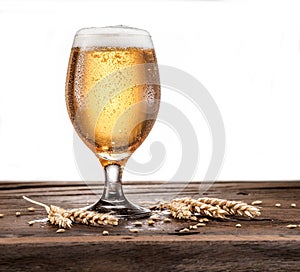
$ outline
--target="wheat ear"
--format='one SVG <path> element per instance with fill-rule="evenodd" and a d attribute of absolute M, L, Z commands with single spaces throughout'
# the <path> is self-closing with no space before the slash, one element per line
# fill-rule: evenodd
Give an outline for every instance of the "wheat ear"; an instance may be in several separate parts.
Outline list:
<path fill-rule="evenodd" d="M 64 214 L 66 211 L 62 208 L 52 205 L 50 206 L 50 210 L 48 214 L 48 218 L 51 224 L 56 225 L 57 225 L 61 228 L 71 228 L 72 224 L 72 220 L 64 215 Z"/>
<path fill-rule="evenodd" d="M 261 214 L 259 208 L 248 204 L 243 202 L 237 201 L 231 201 L 223 199 L 213 198 L 198 198 L 197 201 L 198 201 L 215 206 L 217 206 L 228 212 L 228 214 L 232 215 L 245 216 L 252 218 Z"/>
<path fill-rule="evenodd" d="M 64 213 L 64 216 L 71 219 L 74 222 L 89 225 L 95 226 L 111 224 L 109 225 L 118 225 L 118 219 L 115 217 L 109 214 L 105 213 L 98 213 L 93 211 L 89 211 L 77 209 L 72 209 L 74 210 L 69 210 Z"/>
<path fill-rule="evenodd" d="M 72 221 L 68 218 L 64 216 L 65 210 L 59 207 L 53 205 L 49 206 L 45 204 L 31 199 L 25 196 L 22 198 L 34 204 L 44 207 L 46 211 L 48 214 L 48 218 L 51 224 L 56 225 L 57 225 L 61 228 L 71 228 L 72 224 Z"/>
<path fill-rule="evenodd" d="M 179 202 L 172 201 L 167 203 L 162 203 L 160 206 L 160 208 L 165 209 L 169 209 L 171 213 L 174 218 L 183 219 L 190 219 L 193 215 L 189 208 L 189 207 L 184 204 Z"/>
<path fill-rule="evenodd" d="M 227 215 L 231 215 L 246 216 L 252 218 L 261 214 L 259 208 L 240 201 L 232 201 L 223 199 L 213 198 L 201 198 L 195 199 L 187 197 L 183 198 L 178 198 L 166 203 L 162 203 L 159 208 L 169 209 L 171 213 L 174 218 L 183 219 L 188 219 L 197 220 L 197 215 L 207 216 L 215 218 L 226 218 Z"/>
<path fill-rule="evenodd" d="M 31 199 L 23 195 L 23 199 L 35 204 L 41 206 L 45 208 L 48 214 L 48 218 L 51 224 L 56 225 L 60 227 L 67 228 L 71 228 L 73 222 L 94 226 L 111 224 L 112 225 L 118 225 L 118 219 L 113 216 L 109 214 L 101 213 L 79 209 L 66 210 L 62 208 L 53 205 L 49 206 L 45 204 Z"/>
<path fill-rule="evenodd" d="M 174 218 L 185 219 L 196 219 L 196 215 L 199 214 L 199 215 L 208 216 L 216 218 L 226 218 L 227 212 L 219 207 L 208 204 L 203 203 L 191 198 L 183 198 L 179 199 L 175 199 L 170 202 L 161 204 L 161 208 L 166 208 L 170 210 L 172 215 Z"/>

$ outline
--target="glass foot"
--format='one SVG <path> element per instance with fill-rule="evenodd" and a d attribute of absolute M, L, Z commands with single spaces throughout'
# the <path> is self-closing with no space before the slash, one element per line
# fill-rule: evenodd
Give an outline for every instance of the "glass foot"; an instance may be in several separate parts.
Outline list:
<path fill-rule="evenodd" d="M 151 215 L 151 211 L 149 209 L 138 206 L 132 203 L 127 200 L 115 202 L 108 202 L 104 200 L 100 199 L 98 202 L 89 207 L 88 206 L 88 210 L 96 211 L 99 213 L 110 213 L 110 214 L 122 219 L 132 219 L 148 217 Z"/>

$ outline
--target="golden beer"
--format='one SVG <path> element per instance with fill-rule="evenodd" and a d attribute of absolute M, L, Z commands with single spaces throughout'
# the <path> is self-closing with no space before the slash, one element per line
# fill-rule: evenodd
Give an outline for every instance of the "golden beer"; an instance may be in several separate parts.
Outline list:
<path fill-rule="evenodd" d="M 125 161 L 138 148 L 148 135 L 155 121 L 159 106 L 160 94 L 159 77 L 155 53 L 152 48 L 99 46 L 93 47 L 73 47 L 70 56 L 66 86 L 66 102 L 70 118 L 77 133 L 88 147 L 97 155 L 104 166 L 112 161 Z"/>

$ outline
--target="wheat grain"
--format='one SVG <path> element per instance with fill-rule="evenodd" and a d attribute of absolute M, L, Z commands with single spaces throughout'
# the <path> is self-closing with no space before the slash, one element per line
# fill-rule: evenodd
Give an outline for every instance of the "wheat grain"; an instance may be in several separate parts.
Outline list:
<path fill-rule="evenodd" d="M 55 232 L 58 233 L 64 233 L 65 231 L 65 229 L 60 228 Z"/>
<path fill-rule="evenodd" d="M 194 221 L 198 221 L 198 217 L 194 215 L 190 217 L 190 220 Z"/>
<path fill-rule="evenodd" d="M 197 225 L 190 225 L 189 228 L 190 230 L 194 229 L 195 231 L 197 229 Z"/>
<path fill-rule="evenodd" d="M 142 226 L 143 224 L 143 223 L 139 221 L 135 221 L 133 224 L 133 225 L 138 226 Z"/>
<path fill-rule="evenodd" d="M 132 233 L 138 233 L 140 231 L 138 229 L 135 228 L 128 230 Z"/>
<path fill-rule="evenodd" d="M 164 218 L 163 221 L 165 223 L 171 223 L 173 221 L 169 218 Z"/>
<path fill-rule="evenodd" d="M 285 227 L 292 229 L 295 228 L 297 228 L 297 225 L 293 224 L 290 224 Z"/>
<path fill-rule="evenodd" d="M 160 220 L 160 217 L 156 214 L 154 214 L 150 216 L 150 219 L 156 221 Z"/>
<path fill-rule="evenodd" d="M 178 231 L 181 233 L 186 233 L 190 231 L 188 228 L 185 228 Z"/>
<path fill-rule="evenodd" d="M 153 226 L 155 223 L 155 221 L 153 220 L 149 220 L 148 223 L 149 226 Z"/>
<path fill-rule="evenodd" d="M 250 204 L 253 205 L 258 205 L 262 204 L 262 201 L 261 200 L 258 200 L 254 201 Z"/>

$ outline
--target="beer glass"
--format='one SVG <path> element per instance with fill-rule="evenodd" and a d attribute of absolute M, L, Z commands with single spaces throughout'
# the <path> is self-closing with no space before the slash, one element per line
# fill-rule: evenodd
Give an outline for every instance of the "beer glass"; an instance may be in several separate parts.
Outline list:
<path fill-rule="evenodd" d="M 159 109 L 160 97 L 160 89 L 158 68 L 154 49 L 150 34 L 144 30 L 122 26 L 114 26 L 99 28 L 85 28 L 78 31 L 75 36 L 70 56 L 66 84 L 66 104 L 70 118 L 75 130 L 81 139 L 96 156 L 99 160 L 105 172 L 105 181 L 102 198 L 87 209 L 102 212 L 109 212 L 121 218 L 137 218 L 149 215 L 149 210 L 138 206 L 127 200 L 123 192 L 121 179 L 124 166 L 132 154 L 145 140 L 153 126 Z"/>

